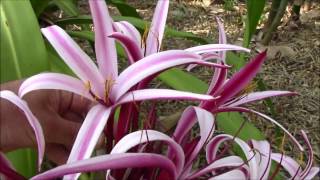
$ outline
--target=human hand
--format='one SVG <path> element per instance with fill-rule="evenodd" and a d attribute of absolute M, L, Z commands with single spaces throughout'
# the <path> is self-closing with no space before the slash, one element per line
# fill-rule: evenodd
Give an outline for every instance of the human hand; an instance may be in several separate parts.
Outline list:
<path fill-rule="evenodd" d="M 92 105 L 92 102 L 79 96 L 68 92 L 57 90 L 38 90 L 40 91 L 35 91 L 28 94 L 23 98 L 27 103 L 33 113 L 38 119 L 42 127 L 44 133 L 46 144 L 46 154 L 49 159 L 58 164 L 62 164 L 65 163 L 68 157 L 76 136 L 83 120 L 89 109 Z M 15 105 L 4 99 L 1 99 L 0 118 L 0 151 L 7 152 L 20 148 L 31 147 L 36 147 L 37 145 L 35 135 L 24 114 Z M 1 90 L 9 90 L 14 92 L 17 94 L 20 85 L 23 81 L 13 81 L 1 85 Z"/>

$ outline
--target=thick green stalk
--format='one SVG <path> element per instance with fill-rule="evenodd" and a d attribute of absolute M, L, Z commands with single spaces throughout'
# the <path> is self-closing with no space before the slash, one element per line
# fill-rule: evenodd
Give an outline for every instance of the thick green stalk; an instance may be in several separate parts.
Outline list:
<path fill-rule="evenodd" d="M 262 41 L 262 44 L 267 45 L 270 41 L 272 37 L 272 33 L 275 31 L 279 24 L 281 20 L 281 19 L 283 16 L 288 3 L 288 0 L 281 0 L 278 10 L 275 17 L 272 22 L 270 26 L 267 30 L 267 32 L 266 32 Z"/>
<path fill-rule="evenodd" d="M 276 15 L 279 8 L 279 7 L 281 0 L 272 0 L 271 7 L 271 8 L 269 12 L 268 20 L 264 28 L 265 33 L 266 32 L 268 28 L 269 28 L 273 21 Z"/>

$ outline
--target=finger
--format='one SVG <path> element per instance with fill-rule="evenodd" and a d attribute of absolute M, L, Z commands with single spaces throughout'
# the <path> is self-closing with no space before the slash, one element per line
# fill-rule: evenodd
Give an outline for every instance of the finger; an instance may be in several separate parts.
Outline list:
<path fill-rule="evenodd" d="M 85 117 L 86 116 L 82 116 L 79 114 L 75 113 L 71 111 L 69 111 L 61 115 L 64 119 L 69 120 L 75 122 L 82 123 Z"/>
<path fill-rule="evenodd" d="M 55 144 L 48 144 L 46 147 L 46 154 L 48 158 L 48 159 L 52 161 L 58 165 L 60 165 L 65 164 L 68 158 L 69 154 L 69 153 L 63 145 Z"/>
<path fill-rule="evenodd" d="M 65 112 L 70 111 L 77 113 L 82 115 L 87 113 L 91 107 L 92 101 L 89 100 L 79 95 L 63 91 L 60 96 L 61 100 L 61 106 L 62 108 Z"/>
<path fill-rule="evenodd" d="M 74 122 L 70 120 L 67 120 L 61 117 L 57 117 L 59 118 L 54 119 L 54 121 L 51 121 L 50 126 L 47 127 L 47 132 L 48 142 L 60 144 L 63 144 L 67 149 L 71 149 L 81 125 L 80 123 Z"/>
<path fill-rule="evenodd" d="M 98 150 L 104 148 L 106 143 L 106 138 L 104 134 L 101 134 L 95 148 L 96 149 Z"/>

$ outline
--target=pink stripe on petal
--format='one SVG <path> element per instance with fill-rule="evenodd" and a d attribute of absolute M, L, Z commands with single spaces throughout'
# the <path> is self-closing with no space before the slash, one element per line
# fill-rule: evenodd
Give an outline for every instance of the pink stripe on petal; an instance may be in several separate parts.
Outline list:
<path fill-rule="evenodd" d="M 148 56 L 133 64 L 126 69 L 120 74 L 113 87 L 112 91 L 110 95 L 112 100 L 115 102 L 132 87 L 139 82 L 144 79 L 154 74 L 175 66 L 193 63 L 197 63 L 201 64 L 205 63 L 201 58 L 201 56 L 181 50 L 169 50 L 171 51 L 166 51 L 158 53 Z"/>
<path fill-rule="evenodd" d="M 221 57 L 217 55 L 219 54 L 213 53 L 204 53 L 206 54 L 201 54 L 203 60 L 206 61 L 210 60 L 217 59 L 219 60 L 220 58 Z M 187 71 L 191 71 L 193 68 L 197 66 L 197 64 L 192 64 L 187 67 Z"/>
<path fill-rule="evenodd" d="M 280 164 L 281 161 L 281 165 L 290 175 L 292 177 L 296 175 L 298 169 L 300 168 L 299 172 L 297 173 L 300 174 L 301 172 L 301 168 L 300 166 L 295 160 L 288 156 L 278 153 L 272 153 L 271 158 L 273 160 Z"/>
<path fill-rule="evenodd" d="M 97 105 L 93 107 L 92 107 L 88 113 L 79 131 L 73 146 L 69 157 L 67 163 L 75 162 L 76 161 L 89 158 L 91 155 L 106 124 L 112 109 L 101 105 Z M 81 174 L 76 174 L 78 175 L 71 175 L 64 178 L 66 179 L 71 179 L 79 176 Z"/>
<path fill-rule="evenodd" d="M 132 64 L 137 61 L 143 58 L 143 53 L 142 55 L 141 50 L 138 43 L 137 45 L 136 42 L 132 39 L 130 37 L 118 32 L 116 32 L 112 34 L 109 37 L 115 38 L 116 40 L 120 41 L 120 42 L 125 49 L 127 55 L 131 64 Z"/>
<path fill-rule="evenodd" d="M 306 144 L 308 148 L 308 161 L 306 166 L 301 175 L 301 178 L 304 179 L 309 173 L 312 167 L 314 155 L 312 147 L 306 133 L 302 130 L 301 129 L 301 133 Z"/>
<path fill-rule="evenodd" d="M 40 73 L 42 74 L 35 75 L 25 80 L 21 85 L 19 89 L 19 96 L 22 97 L 28 93 L 32 91 L 44 89 L 55 89 L 68 91 L 79 95 L 87 98 L 93 100 L 92 96 L 88 93 L 88 89 L 85 87 L 84 83 L 80 81 L 80 80 L 67 75 L 56 73 Z"/>
<path fill-rule="evenodd" d="M 109 15 L 108 8 L 105 1 L 101 0 L 90 0 L 89 3 L 93 20 L 95 31 L 95 48 L 96 56 L 98 63 L 100 71 L 105 79 L 109 78 L 111 76 L 114 80 L 118 75 L 118 69 L 117 56 L 114 39 L 107 37 L 113 33 L 112 20 Z"/>
<path fill-rule="evenodd" d="M 135 41 L 136 44 L 140 46 L 139 47 L 141 46 L 141 37 L 140 33 L 133 25 L 126 21 L 122 21 L 118 22 L 114 22 L 114 23 L 118 29 L 118 32 L 124 33 L 123 34 L 128 36 Z M 141 48 L 140 51 L 142 54 Z"/>
<path fill-rule="evenodd" d="M 157 52 L 160 50 L 161 45 L 165 28 L 166 21 L 169 7 L 169 0 L 159 0 L 157 4 L 153 17 L 150 29 L 149 30 L 146 42 L 146 54 L 147 56 Z"/>
<path fill-rule="evenodd" d="M 312 167 L 309 172 L 306 176 L 305 179 L 307 180 L 312 179 L 319 173 L 320 169 L 319 167 Z"/>
<path fill-rule="evenodd" d="M 195 107 L 193 108 L 196 114 L 196 115 L 200 130 L 200 139 L 188 158 L 185 164 L 185 169 L 188 169 L 189 165 L 191 168 L 193 162 L 199 154 L 204 145 L 213 135 L 215 124 L 213 114 L 205 110 L 198 107 Z M 184 174 L 188 174 L 190 172 L 188 171 L 184 171 Z"/>
<path fill-rule="evenodd" d="M 297 95 L 297 93 L 288 91 L 264 91 L 260 92 L 253 92 L 245 95 L 244 97 L 237 101 L 233 103 L 226 105 L 224 105 L 222 106 L 233 107 L 249 103 L 264 99 L 276 96 L 286 96 Z"/>
<path fill-rule="evenodd" d="M 208 162 L 211 162 L 216 161 L 217 155 L 219 148 L 219 146 L 225 142 L 225 141 L 229 141 L 234 140 L 234 142 L 238 144 L 242 150 L 248 162 L 246 163 L 249 165 L 250 179 L 257 179 L 259 171 L 258 170 L 258 163 L 259 163 L 255 157 L 258 154 L 254 152 L 254 151 L 247 143 L 240 139 L 236 137 L 226 134 L 216 135 L 207 145 L 206 150 L 206 155 Z"/>
<path fill-rule="evenodd" d="M 123 153 L 126 152 L 137 145 L 152 141 L 163 141 L 170 146 L 175 153 L 176 156 L 175 161 L 176 168 L 175 168 L 178 175 L 181 173 L 184 163 L 184 153 L 180 145 L 176 143 L 173 139 L 165 134 L 162 133 L 154 130 L 144 130 L 140 131 L 137 131 L 129 134 L 123 137 L 114 147 L 110 153 L 111 154 Z"/>
<path fill-rule="evenodd" d="M 247 180 L 248 178 L 244 172 L 240 170 L 236 169 L 237 170 L 232 170 L 222 174 L 209 179 L 210 180 L 223 180 L 232 179 L 243 180 Z"/>
<path fill-rule="evenodd" d="M 161 155 L 149 153 L 122 153 L 118 154 L 111 154 L 103 155 L 89 159 L 81 160 L 71 163 L 62 165 L 35 176 L 30 179 L 34 180 L 53 179 L 69 174 L 84 172 L 89 172 L 102 170 L 117 169 L 136 168 L 151 167 L 164 169 L 168 172 L 172 179 L 176 179 L 175 167 L 171 160 Z"/>
<path fill-rule="evenodd" d="M 260 69 L 263 63 L 266 58 L 266 52 L 263 52 L 258 55 L 241 69 L 241 70 L 234 74 L 226 84 L 217 92 L 221 97 L 218 104 L 222 104 L 229 99 L 238 93 L 247 86 L 247 85 L 256 75 Z"/>
<path fill-rule="evenodd" d="M 224 25 L 223 24 L 218 17 L 216 19 L 218 24 L 219 34 L 219 44 L 227 44 L 227 40 L 226 35 L 224 28 Z M 223 63 L 226 64 L 226 52 L 224 51 L 220 52 L 219 51 L 219 55 L 221 58 Z"/>
<path fill-rule="evenodd" d="M 196 100 L 201 101 L 214 100 L 213 96 L 199 94 L 175 90 L 165 89 L 143 89 L 141 90 L 137 90 L 131 91 L 122 96 L 117 103 L 117 105 L 130 102 L 149 100 Z"/>
<path fill-rule="evenodd" d="M 246 48 L 244 48 L 240 46 L 233 45 L 227 44 L 208 44 L 206 45 L 202 45 L 186 49 L 185 50 L 189 52 L 198 53 L 196 54 L 208 53 L 224 51 L 228 51 L 233 50 L 241 51 L 250 52 L 250 50 Z"/>
<path fill-rule="evenodd" d="M 23 111 L 27 119 L 35 134 L 36 139 L 38 148 L 38 171 L 40 171 L 45 149 L 45 141 L 43 131 L 41 126 L 38 120 L 33 114 L 29 108 L 26 102 L 10 91 L 4 90 L 5 91 L 0 91 L 0 97 L 5 99 L 16 105 L 20 109 Z"/>
<path fill-rule="evenodd" d="M 64 30 L 57 26 L 55 25 L 49 27 L 40 29 L 41 31 L 65 62 L 71 69 L 82 81 L 87 83 L 89 81 L 91 84 L 94 92 L 95 92 L 101 96 L 103 96 L 103 87 L 104 79 L 95 65 L 87 54 L 83 51 L 81 49 L 78 45 Z"/>
<path fill-rule="evenodd" d="M 257 150 L 257 156 L 255 156 L 256 159 L 258 163 L 257 166 L 258 164 L 259 179 L 262 180 L 267 180 L 268 178 L 271 166 L 271 147 L 267 140 L 261 141 L 251 140 L 251 141 L 253 148 Z"/>

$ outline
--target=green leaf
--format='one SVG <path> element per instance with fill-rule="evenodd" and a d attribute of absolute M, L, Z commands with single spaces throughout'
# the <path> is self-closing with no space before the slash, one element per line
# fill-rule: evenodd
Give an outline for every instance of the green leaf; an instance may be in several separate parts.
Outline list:
<path fill-rule="evenodd" d="M 79 38 L 91 41 L 92 42 L 94 42 L 94 33 L 91 31 L 67 31 L 67 32 L 70 36 Z"/>
<path fill-rule="evenodd" d="M 17 171 L 17 172 L 21 173 L 24 177 L 29 178 L 35 175 L 37 167 L 36 168 L 37 160 L 37 154 L 35 150 L 31 149 L 27 148 L 29 149 L 21 149 L 7 153 L 6 155 Z"/>
<path fill-rule="evenodd" d="M 71 16 L 78 16 L 80 13 L 77 7 L 76 2 L 77 1 L 71 0 L 53 0 L 54 5 L 55 4 L 68 15 Z"/>
<path fill-rule="evenodd" d="M 245 59 L 242 58 L 235 54 L 235 53 L 228 51 L 227 54 L 226 58 L 227 60 L 227 64 L 231 65 L 232 67 L 232 69 L 236 70 L 240 70 L 246 63 Z"/>
<path fill-rule="evenodd" d="M 206 83 L 200 80 L 194 76 L 185 72 L 180 69 L 176 68 L 174 68 L 161 73 L 158 77 L 159 79 L 167 85 L 177 90 L 181 90 L 186 91 L 197 93 L 206 93 L 208 86 Z"/>
<path fill-rule="evenodd" d="M 265 136 L 251 123 L 244 119 L 243 117 L 240 113 L 228 112 L 226 113 L 219 113 L 217 116 L 217 120 L 218 128 L 222 130 L 226 133 L 232 135 L 236 135 L 236 134 L 244 121 L 248 122 L 245 122 L 243 127 L 239 134 L 236 136 L 238 137 L 245 141 L 249 140 L 250 139 L 261 140 L 265 139 Z"/>
<path fill-rule="evenodd" d="M 48 69 L 48 64 L 46 61 L 47 56 L 45 46 L 40 32 L 38 23 L 29 0 L 20 0 L 18 1 L 3 1 L 1 4 L 1 82 L 13 80 L 29 76 L 40 72 Z"/>
<path fill-rule="evenodd" d="M 21 0 L 17 1 L 2 1 L 0 6 L 1 20 L 1 56 L 0 54 L 1 62 L 1 83 L 30 76 L 48 69 L 47 56 L 45 46 L 40 32 L 38 23 L 30 2 L 29 0 Z M 18 171 L 20 173 L 26 177 L 30 177 L 34 175 L 36 171 L 36 160 L 35 151 L 30 149 L 22 149 L 7 154 L 10 160 Z"/>
<path fill-rule="evenodd" d="M 246 47 L 248 47 L 249 46 L 252 35 L 255 33 L 256 29 L 257 26 L 261 16 L 262 15 L 266 0 L 246 0 L 247 12 L 246 25 L 245 29 L 243 46 Z"/>
<path fill-rule="evenodd" d="M 178 31 L 173 29 L 169 27 L 166 27 L 165 31 L 165 35 L 168 37 L 173 37 L 184 38 L 195 41 L 202 44 L 208 44 L 209 42 L 208 40 L 197 36 L 192 33 L 188 32 Z M 134 25 L 142 34 L 144 32 L 145 28 L 150 26 L 150 22 L 145 21 L 138 18 L 133 17 L 119 16 L 113 16 L 114 21 L 127 21 Z M 79 17 L 74 17 L 61 19 L 55 22 L 57 24 L 61 26 L 64 26 L 70 24 L 88 24 L 92 23 L 92 20 L 90 16 L 77 16 Z"/>
<path fill-rule="evenodd" d="M 116 6 L 117 10 L 118 9 L 122 16 L 128 16 L 132 17 L 141 18 L 137 12 L 135 8 L 129 5 L 122 0 L 107 0 L 108 4 L 112 4 L 112 5 Z"/>

